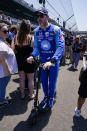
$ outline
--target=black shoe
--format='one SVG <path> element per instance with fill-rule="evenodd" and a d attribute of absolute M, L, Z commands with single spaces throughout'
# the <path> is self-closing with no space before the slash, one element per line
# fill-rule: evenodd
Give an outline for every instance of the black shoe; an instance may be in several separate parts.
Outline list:
<path fill-rule="evenodd" d="M 52 109 L 48 104 L 47 102 L 43 107 L 39 107 L 39 112 L 41 113 L 45 113 L 51 110 Z"/>
<path fill-rule="evenodd" d="M 44 97 L 44 98 L 39 105 L 40 106 L 42 107 L 43 106 L 47 103 L 48 97 Z"/>
<path fill-rule="evenodd" d="M 46 105 L 47 105 L 48 101 L 48 97 L 44 97 L 44 98 L 39 105 L 39 107 L 38 107 L 40 112 L 42 112 Z"/>
<path fill-rule="evenodd" d="M 1 103 L 0 104 L 0 108 L 1 108 L 8 105 L 12 104 L 12 100 L 7 100 Z"/>
<path fill-rule="evenodd" d="M 76 68 L 74 68 L 74 71 L 78 71 L 78 69 Z"/>

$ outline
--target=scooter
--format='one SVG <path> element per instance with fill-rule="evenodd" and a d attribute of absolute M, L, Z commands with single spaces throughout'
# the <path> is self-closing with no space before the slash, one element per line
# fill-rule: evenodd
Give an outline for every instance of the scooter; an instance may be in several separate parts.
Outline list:
<path fill-rule="evenodd" d="M 47 112 L 49 110 L 48 105 L 48 101 L 47 104 L 42 108 L 40 108 L 39 105 L 38 94 L 40 82 L 40 76 L 41 68 L 43 67 L 43 63 L 41 63 L 35 60 L 36 65 L 37 64 L 36 74 L 37 78 L 36 76 L 36 82 L 35 87 L 36 85 L 35 89 L 36 87 L 36 94 L 34 100 L 34 105 L 29 116 L 27 120 L 30 126 L 32 126 L 37 122 L 39 114 L 45 112 Z M 54 98 L 56 98 L 56 91 L 55 94 Z M 49 74 L 49 71 L 48 72 Z"/>
<path fill-rule="evenodd" d="M 31 125 L 31 126 L 35 124 L 37 122 L 38 118 L 39 110 L 39 106 L 38 93 L 40 82 L 40 68 L 44 65 L 39 62 L 35 60 L 35 62 L 37 66 L 36 73 L 35 71 L 36 75 L 36 80 L 35 84 L 36 88 L 35 86 L 36 90 L 36 94 L 34 100 L 34 105 L 29 116 L 28 121 L 29 125 Z"/>

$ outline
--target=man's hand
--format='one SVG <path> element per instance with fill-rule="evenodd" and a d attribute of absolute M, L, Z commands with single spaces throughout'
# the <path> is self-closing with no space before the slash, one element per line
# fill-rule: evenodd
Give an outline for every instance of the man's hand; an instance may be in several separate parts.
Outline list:
<path fill-rule="evenodd" d="M 33 56 L 31 56 L 27 58 L 27 62 L 31 64 L 32 64 L 32 60 L 33 62 L 34 60 Z"/>
<path fill-rule="evenodd" d="M 48 68 L 48 69 L 52 66 L 53 66 L 55 65 L 50 62 L 46 62 L 43 66 L 43 68 L 44 70 Z"/>

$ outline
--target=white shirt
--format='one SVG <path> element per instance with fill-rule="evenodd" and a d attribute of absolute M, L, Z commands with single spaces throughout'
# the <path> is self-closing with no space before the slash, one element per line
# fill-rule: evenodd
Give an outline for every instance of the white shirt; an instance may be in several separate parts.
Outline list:
<path fill-rule="evenodd" d="M 15 55 L 13 51 L 8 45 L 4 43 L 5 42 L 0 39 L 0 51 L 4 51 L 7 52 L 8 56 L 7 54 L 6 60 L 8 64 L 11 74 L 17 73 L 18 71 L 18 69 Z M 0 64 L 0 78 L 2 78 L 6 76 L 4 70 L 2 66 L 2 64 Z"/>

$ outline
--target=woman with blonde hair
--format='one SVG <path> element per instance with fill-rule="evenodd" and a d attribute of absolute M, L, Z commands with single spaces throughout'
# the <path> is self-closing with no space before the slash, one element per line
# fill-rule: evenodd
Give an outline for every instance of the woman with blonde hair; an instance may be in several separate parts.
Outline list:
<path fill-rule="evenodd" d="M 19 31 L 17 37 L 17 41 L 15 47 L 16 53 L 15 51 L 17 60 L 19 73 L 20 79 L 20 87 L 21 95 L 21 99 L 24 99 L 25 97 L 25 91 L 24 93 L 25 85 L 25 79 L 27 74 L 28 81 L 29 95 L 30 99 L 33 99 L 34 97 L 33 91 L 34 83 L 34 64 L 31 64 L 27 63 L 26 59 L 27 59 L 33 50 L 33 38 L 30 34 L 31 30 L 31 25 L 29 20 L 22 20 L 21 25 L 20 23 Z"/>

